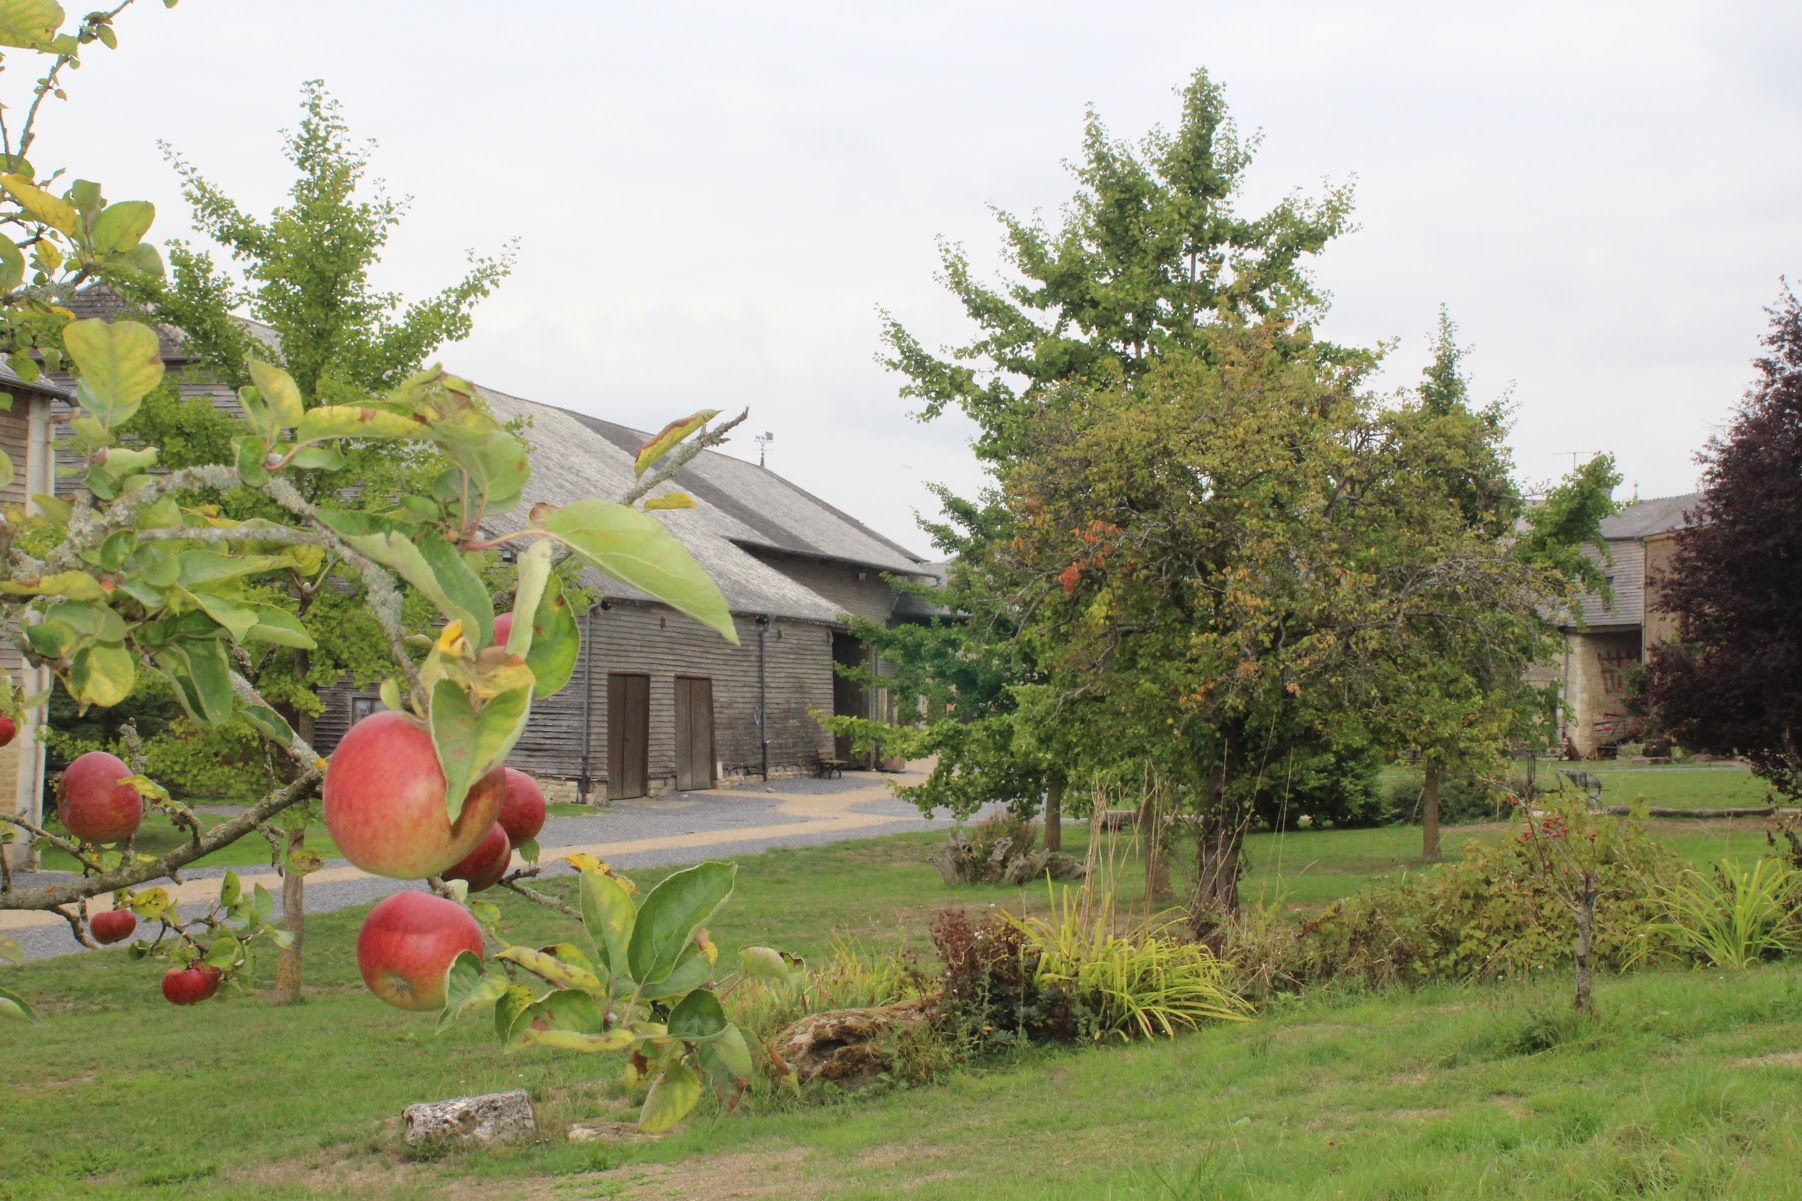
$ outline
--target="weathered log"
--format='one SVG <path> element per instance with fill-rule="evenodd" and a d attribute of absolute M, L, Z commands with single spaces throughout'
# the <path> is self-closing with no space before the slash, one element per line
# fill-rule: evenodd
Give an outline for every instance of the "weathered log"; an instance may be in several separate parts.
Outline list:
<path fill-rule="evenodd" d="M 801 1084 L 820 1078 L 848 1089 L 867 1085 L 895 1065 L 895 1035 L 929 1021 L 934 1011 L 934 999 L 920 998 L 872 1008 L 832 1010 L 805 1016 L 778 1033 L 770 1046 L 796 1073 Z"/>
<path fill-rule="evenodd" d="M 403 1115 L 405 1141 L 410 1144 L 449 1142 L 464 1142 L 482 1145 L 526 1140 L 536 1136 L 537 1128 L 528 1093 L 524 1089 L 408 1106 Z"/>

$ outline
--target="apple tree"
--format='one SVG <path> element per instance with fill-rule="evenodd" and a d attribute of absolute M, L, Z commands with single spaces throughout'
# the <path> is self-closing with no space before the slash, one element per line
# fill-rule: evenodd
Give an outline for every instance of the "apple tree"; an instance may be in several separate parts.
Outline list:
<path fill-rule="evenodd" d="M 6 638 L 82 710 L 121 703 L 142 673 L 160 675 L 196 724 L 246 721 L 294 764 L 293 780 L 210 830 L 139 769 L 102 752 L 72 764 L 61 785 L 62 833 L 19 815 L 0 815 L 7 839 L 65 851 L 81 868 L 69 881 L 19 888 L 10 870 L 0 871 L 0 909 L 57 912 L 83 942 L 135 940 L 131 953 L 169 963 L 163 994 L 175 1004 L 203 1000 L 240 969 L 257 942 L 283 943 L 270 894 L 227 875 L 205 913 L 182 907 L 160 882 L 322 791 L 326 823 L 347 859 L 367 871 L 442 885 L 419 918 L 393 926 L 374 912 L 359 939 L 360 968 L 377 995 L 411 1009 L 492 996 L 519 1024 L 518 1039 L 629 1052 L 628 1075 L 651 1086 L 643 1123 L 667 1127 L 696 1102 L 701 1074 L 734 1093 L 750 1076 L 750 1056 L 709 989 L 716 955 L 701 925 L 729 893 L 733 868 L 715 863 L 676 874 L 640 901 L 599 863 L 581 866 L 581 908 L 566 906 L 511 879 L 521 892 L 576 914 L 592 936 L 591 950 L 503 948 L 494 958 L 518 971 L 482 969 L 478 920 L 493 932 L 498 909 L 478 901 L 465 908 L 467 882 L 445 882 L 500 822 L 508 792 L 505 759 L 527 724 L 533 701 L 565 686 L 580 655 L 579 629 L 553 563 L 564 556 L 653 596 L 735 643 L 734 625 L 719 590 L 662 524 L 638 507 L 649 494 L 731 425 L 709 410 L 672 423 L 643 446 L 626 496 L 520 509 L 532 468 L 525 443 L 493 418 L 469 383 L 433 365 L 358 403 L 308 405 L 290 372 L 253 356 L 245 361 L 231 462 L 160 467 L 158 446 L 120 435 L 164 373 L 155 329 L 133 321 L 73 320 L 66 300 L 97 272 L 160 272 L 160 257 L 143 239 L 155 215 L 147 202 L 108 202 L 98 183 L 35 171 L 25 158 L 39 106 L 89 43 L 115 44 L 111 13 L 91 13 L 70 29 L 54 0 L 20 0 L 0 8 L 0 44 L 48 62 L 21 129 L 6 131 L 0 221 L 0 335 L 12 369 L 28 381 L 48 367 L 76 379 L 67 480 L 0 524 L 0 618 Z M 389 712 L 358 725 L 327 763 L 250 680 L 258 647 L 311 647 L 312 634 L 279 599 L 293 577 L 356 590 L 381 632 L 393 669 L 380 690 Z M 351 509 L 315 479 L 340 471 L 355 452 L 378 443 L 408 448 L 445 464 L 423 493 Z M 162 813 L 185 834 L 181 845 L 157 857 L 137 852 L 133 842 L 146 809 Z M 510 611 L 498 612 L 482 567 L 502 545 L 516 552 Z M 264 499 L 258 516 L 232 517 L 183 497 L 245 490 Z M 0 682 L 0 713 L 15 723 L 47 698 L 10 679 Z M 433 621 L 408 624 L 402 587 L 430 602 Z M 427 976 L 395 992 L 389 958 Z M 0 1012 L 32 1018 L 24 998 L 0 992 Z"/>

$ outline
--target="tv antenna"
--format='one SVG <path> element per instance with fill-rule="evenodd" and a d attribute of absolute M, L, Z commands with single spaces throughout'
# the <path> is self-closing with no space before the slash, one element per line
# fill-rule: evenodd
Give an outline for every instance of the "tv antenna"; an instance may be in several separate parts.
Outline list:
<path fill-rule="evenodd" d="M 774 433 L 768 431 L 754 436 L 754 440 L 759 446 L 760 450 L 759 467 L 766 467 L 767 446 L 774 441 Z"/>
<path fill-rule="evenodd" d="M 1604 453 L 1600 450 L 1585 451 L 1577 450 L 1554 452 L 1559 455 L 1569 454 L 1572 458 L 1572 473 L 1577 472 L 1579 465 L 1579 457 L 1586 456 L 1593 458 Z"/>

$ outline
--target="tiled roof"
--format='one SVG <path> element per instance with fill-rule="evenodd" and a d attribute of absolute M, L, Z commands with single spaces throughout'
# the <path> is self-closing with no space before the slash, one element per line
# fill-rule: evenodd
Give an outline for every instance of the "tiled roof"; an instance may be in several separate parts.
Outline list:
<path fill-rule="evenodd" d="M 767 548 L 901 574 L 930 575 L 922 561 L 874 531 L 770 471 L 714 451 L 702 451 L 664 490 L 687 492 L 698 506 L 690 510 L 660 510 L 655 513 L 716 581 L 733 612 L 835 622 L 843 609 L 746 551 L 744 547 Z M 500 529 L 513 528 L 533 503 L 565 504 L 588 497 L 617 498 L 633 485 L 635 453 L 650 435 L 598 419 L 481 387 L 481 393 L 499 420 L 528 417 L 533 474 L 517 511 L 493 523 Z M 608 596 L 647 600 L 644 594 L 613 580 L 597 581 Z"/>

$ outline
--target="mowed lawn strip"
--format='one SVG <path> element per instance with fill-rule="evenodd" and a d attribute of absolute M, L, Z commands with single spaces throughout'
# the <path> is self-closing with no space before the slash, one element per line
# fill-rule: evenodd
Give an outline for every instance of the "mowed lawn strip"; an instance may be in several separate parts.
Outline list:
<path fill-rule="evenodd" d="M 1293 1189 L 1322 1173 L 1344 1178 L 1348 1196 L 1434 1196 L 1452 1179 L 1467 1189 L 1501 1148 L 1535 1172 L 1598 1159 L 1597 1140 L 1643 1126 L 1641 1155 L 1674 1156 L 1697 1172 L 1734 1139 L 1783 1166 L 1782 1189 L 1801 1176 L 1781 1113 L 1794 1111 L 1795 1066 L 1734 1066 L 1802 1046 L 1802 1000 L 1787 968 L 1731 976 L 1663 972 L 1604 982 L 1605 1024 L 1571 1044 L 1534 1054 L 1492 1050 L 1540 1009 L 1555 1013 L 1564 1003 L 1560 981 L 1508 992 L 1475 987 L 1321 1002 L 1173 1042 L 1087 1052 L 1038 1052 L 987 1063 L 926 1089 L 807 1107 L 759 1095 L 731 1115 L 702 1114 L 673 1139 L 618 1147 L 547 1142 L 504 1152 L 411 1160 L 399 1151 L 397 1115 L 410 1102 L 525 1086 L 553 1137 L 572 1120 L 632 1116 L 616 1085 L 618 1061 L 538 1050 L 503 1055 L 481 1016 L 434 1036 L 431 1017 L 390 1010 L 364 992 L 354 965 L 359 908 L 310 919 L 305 1004 L 276 1010 L 259 994 L 177 1010 L 157 996 L 161 966 L 111 951 L 33 963 L 2 978 L 37 1005 L 47 1024 L 9 1043 L 11 1085 L 0 1103 L 0 1197 L 475 1197 L 503 1178 L 514 1196 L 678 1196 L 692 1168 L 754 1175 L 750 1164 L 780 1154 L 779 1196 L 1165 1196 L 1156 1178 L 1214 1180 L 1192 1196 L 1242 1195 L 1336 1196 Z M 754 941 L 817 957 L 843 938 L 878 947 L 904 941 L 930 962 L 928 925 L 945 905 L 1043 910 L 1045 888 L 947 890 L 924 860 L 942 836 L 920 833 L 744 858 L 737 894 L 712 927 L 727 958 Z M 1373 877 L 1412 869 L 1420 832 L 1405 828 L 1255 837 L 1247 894 L 1341 896 Z M 1707 823 L 1676 836 L 1690 858 L 1762 852 L 1762 833 L 1751 823 Z M 531 946 L 576 936 L 569 919 L 503 896 L 509 935 Z M 1415 1164 L 1419 1191 L 1363 1191 L 1391 1163 Z M 1474 827 L 1447 839 L 1454 854 L 1466 835 L 1503 837 L 1504 827 Z M 539 1189 L 600 1169 L 573 1194 Z M 1022 1170 L 1043 1155 L 1057 1168 L 1050 1181 Z M 1129 869 L 1121 881 L 1129 901 L 1139 885 Z M 1669 1115 L 1681 1115 L 1694 1129 L 1681 1137 Z M 1071 850 L 1082 853 L 1085 830 L 1072 830 Z M 1713 1124 L 1694 1125 L 1705 1098 Z M 634 872 L 643 887 L 663 873 Z M 252 983 L 268 988 L 267 962 Z"/>

